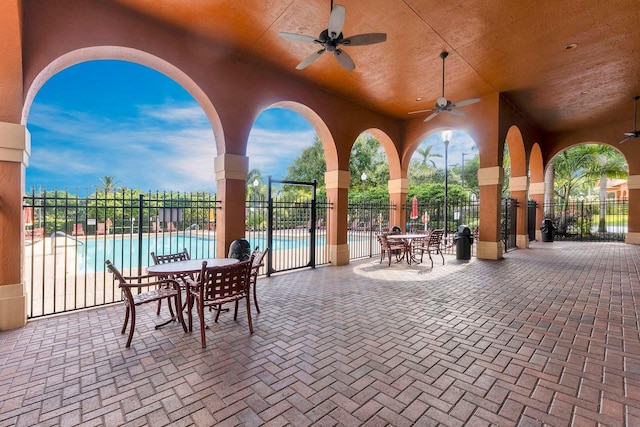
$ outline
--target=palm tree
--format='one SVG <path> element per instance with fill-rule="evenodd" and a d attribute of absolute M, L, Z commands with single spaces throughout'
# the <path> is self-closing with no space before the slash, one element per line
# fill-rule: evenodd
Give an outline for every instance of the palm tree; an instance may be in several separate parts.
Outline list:
<path fill-rule="evenodd" d="M 622 179 L 628 177 L 628 166 L 623 156 L 616 150 L 608 146 L 598 145 L 593 150 L 594 161 L 589 169 L 585 174 L 586 177 L 599 181 L 599 188 L 600 210 L 598 232 L 606 232 L 606 210 L 607 206 L 606 199 L 607 180 L 614 178 Z"/>
<path fill-rule="evenodd" d="M 100 179 L 102 185 L 96 185 L 95 187 L 97 191 L 102 190 L 107 195 L 110 193 L 115 193 L 117 190 L 117 184 L 120 182 L 113 176 L 102 176 Z"/>
<path fill-rule="evenodd" d="M 428 169 L 430 164 L 434 170 L 436 167 L 436 163 L 431 159 L 437 157 L 441 158 L 442 156 L 441 154 L 433 153 L 432 152 L 434 145 L 426 145 L 424 148 L 420 147 L 415 151 L 420 155 L 422 159 L 421 158 L 420 164 L 426 169 Z"/>
<path fill-rule="evenodd" d="M 562 199 L 564 212 L 560 225 L 564 232 L 566 228 L 566 213 L 568 209 L 569 198 L 573 189 L 586 181 L 600 180 L 600 191 L 601 213 L 599 230 L 606 231 L 606 178 L 625 177 L 627 173 L 626 164 L 623 157 L 611 147 L 589 144 L 568 149 L 557 156 L 553 161 L 555 173 L 556 194 Z"/>

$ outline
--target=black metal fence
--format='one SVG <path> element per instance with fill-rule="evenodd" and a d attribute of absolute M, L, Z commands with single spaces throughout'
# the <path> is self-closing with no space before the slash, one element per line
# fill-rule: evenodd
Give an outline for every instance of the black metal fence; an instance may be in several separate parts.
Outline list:
<path fill-rule="evenodd" d="M 215 257 L 216 250 L 215 229 L 216 210 L 220 206 L 214 194 L 204 193 L 185 194 L 169 192 L 142 193 L 125 191 L 108 194 L 95 193 L 83 197 L 63 191 L 33 192 L 24 198 L 25 222 L 25 266 L 24 277 L 28 294 L 28 314 L 30 318 L 121 301 L 121 294 L 111 276 L 105 273 L 105 260 L 109 259 L 125 273 L 141 274 L 146 266 L 152 264 L 151 251 L 160 254 L 172 253 L 186 248 L 193 258 Z"/>
<path fill-rule="evenodd" d="M 28 313 L 29 318 L 121 301 L 121 295 L 111 276 L 105 274 L 104 263 L 107 258 L 126 273 L 140 274 L 152 262 L 150 253 L 167 254 L 186 248 L 193 258 L 216 257 L 216 213 L 220 205 L 214 194 L 161 192 L 147 193 L 124 191 L 108 194 L 98 192 L 83 197 L 63 191 L 42 192 L 28 194 L 24 199 L 25 219 L 25 280 L 29 296 Z M 270 247 L 273 257 L 269 273 L 330 263 L 327 232 L 332 204 L 325 200 L 312 201 L 309 197 L 275 196 L 270 200 L 262 196 L 253 195 L 246 203 L 246 238 L 252 246 Z M 349 202 L 347 238 L 351 259 L 377 256 L 381 252 L 375 233 L 388 230 L 395 225 L 389 223 L 390 213 L 402 208 L 406 215 L 406 232 L 439 228 L 446 228 L 445 253 L 455 254 L 454 239 L 458 226 L 464 224 L 476 235 L 479 219 L 479 201 L 471 199 L 449 204 L 446 212 L 442 203 L 417 202 L 417 215 L 412 215 L 413 205 L 410 198 L 403 207 L 398 207 L 387 202 Z M 550 213 L 557 228 L 555 238 L 561 240 L 624 241 L 627 228 L 628 204 L 626 200 L 608 200 L 606 204 L 581 202 L 545 206 L 545 212 Z M 517 201 L 504 198 L 502 216 L 502 237 L 506 250 L 515 246 Z"/>
<path fill-rule="evenodd" d="M 464 225 L 470 228 L 472 234 L 477 235 L 477 230 L 479 223 L 479 203 L 477 199 L 462 199 L 458 201 L 449 203 L 446 211 L 443 203 L 425 202 L 418 200 L 417 207 L 417 216 L 412 216 L 413 206 L 413 199 L 408 199 L 405 207 L 407 230 L 409 232 L 418 230 L 435 229 L 446 229 L 444 240 L 445 253 L 451 254 L 455 254 L 455 236 L 459 226 Z M 474 238 L 474 244 L 471 249 L 471 255 L 475 257 L 475 244 L 478 240 Z"/>
<path fill-rule="evenodd" d="M 269 266 L 264 272 L 268 274 L 276 272 L 316 266 L 329 263 L 329 244 L 326 233 L 329 223 L 331 203 L 325 200 L 318 200 L 314 202 L 308 196 L 273 196 L 270 200 L 263 196 L 255 196 L 246 201 L 246 230 L 245 235 L 252 247 L 259 246 L 266 247 L 271 243 L 270 252 Z"/>
<path fill-rule="evenodd" d="M 555 240 L 585 241 L 624 241 L 628 228 L 628 199 L 608 199 L 603 202 L 573 201 L 566 203 L 559 202 L 544 205 L 544 211 L 546 216 L 552 219 L 557 229 L 554 234 Z"/>
<path fill-rule="evenodd" d="M 348 206 L 348 215 L 347 219 L 348 229 L 347 240 L 349 248 L 349 255 L 350 259 L 355 259 L 374 256 L 380 254 L 380 247 L 376 237 L 376 232 L 388 231 L 394 224 L 389 223 L 390 212 L 395 210 L 397 206 L 388 203 L 364 201 L 359 203 L 351 202 Z"/>
<path fill-rule="evenodd" d="M 501 230 L 501 239 L 503 243 L 505 254 L 509 249 L 517 248 L 517 215 L 518 201 L 514 198 L 503 198 L 502 201 Z"/>

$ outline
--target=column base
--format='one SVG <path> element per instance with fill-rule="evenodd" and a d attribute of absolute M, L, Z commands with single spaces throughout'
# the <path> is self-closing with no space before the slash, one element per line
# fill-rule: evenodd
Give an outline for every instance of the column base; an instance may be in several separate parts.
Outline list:
<path fill-rule="evenodd" d="M 495 242 L 479 241 L 476 250 L 476 258 L 479 259 L 498 260 L 503 258 L 503 249 L 502 242 Z"/>
<path fill-rule="evenodd" d="M 26 325 L 27 319 L 27 299 L 25 286 L 22 282 L 18 284 L 13 284 L 0 286 L 0 331 L 18 328 Z"/>
<path fill-rule="evenodd" d="M 626 234 L 625 243 L 630 244 L 640 244 L 640 233 L 636 232 L 630 232 Z"/>
<path fill-rule="evenodd" d="M 335 266 L 344 265 L 349 265 L 349 248 L 348 244 L 343 244 L 341 245 L 329 245 L 329 255 L 331 264 Z"/>
<path fill-rule="evenodd" d="M 517 235 L 516 238 L 516 246 L 521 249 L 528 248 L 529 248 L 529 238 L 528 234 L 524 235 Z"/>

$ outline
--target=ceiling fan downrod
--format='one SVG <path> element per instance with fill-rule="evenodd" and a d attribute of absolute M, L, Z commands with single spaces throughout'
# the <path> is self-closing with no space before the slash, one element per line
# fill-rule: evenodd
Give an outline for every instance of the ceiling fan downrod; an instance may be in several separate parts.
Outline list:
<path fill-rule="evenodd" d="M 440 55 L 440 56 L 442 59 L 442 96 L 444 99 L 445 77 L 445 59 L 448 55 L 448 53 L 447 51 L 443 51 Z"/>

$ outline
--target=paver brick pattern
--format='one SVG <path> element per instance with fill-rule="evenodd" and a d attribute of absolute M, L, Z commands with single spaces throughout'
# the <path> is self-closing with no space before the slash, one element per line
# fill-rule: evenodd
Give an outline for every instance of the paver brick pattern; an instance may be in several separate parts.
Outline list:
<path fill-rule="evenodd" d="M 254 315 L 255 334 L 249 335 L 245 319 L 233 320 L 233 311 L 222 314 L 218 325 L 209 320 L 207 348 L 202 350 L 197 333 L 185 334 L 177 322 L 154 331 L 155 307 L 141 307 L 131 349 L 125 349 L 126 336 L 119 333 L 124 309 L 120 304 L 31 321 L 24 328 L 0 333 L 0 426 L 144 425 L 209 426 L 305 425 L 480 426 L 625 426 L 640 425 L 640 345 L 637 298 L 640 294 L 640 247 L 631 244 L 531 243 L 531 248 L 507 252 L 504 260 L 460 262 L 448 256 L 445 267 L 379 263 L 377 258 L 357 261 L 348 266 L 328 267 L 260 278 L 257 285 L 262 313 Z"/>

